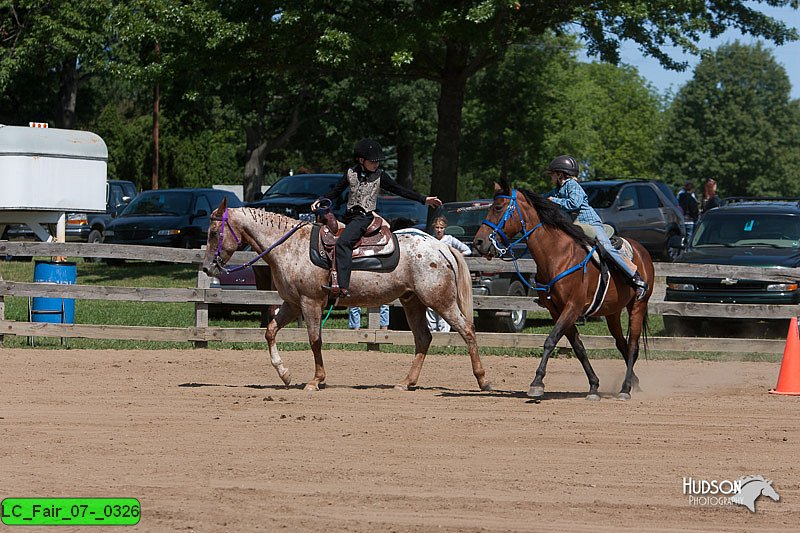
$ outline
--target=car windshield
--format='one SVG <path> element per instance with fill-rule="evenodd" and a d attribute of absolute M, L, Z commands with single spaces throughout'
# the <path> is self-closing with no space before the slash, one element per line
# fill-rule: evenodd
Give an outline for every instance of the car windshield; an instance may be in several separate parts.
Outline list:
<path fill-rule="evenodd" d="M 588 197 L 588 201 L 591 207 L 596 208 L 610 208 L 617 196 L 621 185 L 597 185 L 582 184 L 583 187 Z"/>
<path fill-rule="evenodd" d="M 475 204 L 475 206 L 447 207 L 440 213 L 448 220 L 448 226 L 445 233 L 456 236 L 461 240 L 471 240 L 478 231 L 486 215 L 491 204 L 487 203 L 481 208 L 475 209 L 479 204 Z"/>
<path fill-rule="evenodd" d="M 271 186 L 264 194 L 263 198 L 279 196 L 300 196 L 316 198 L 327 193 L 339 180 L 342 176 L 334 175 L 325 176 L 317 175 L 299 175 L 284 177 Z"/>
<path fill-rule="evenodd" d="M 428 213 L 428 207 L 413 200 L 400 199 L 398 200 L 387 200 L 379 197 L 377 201 L 376 210 L 384 219 L 391 221 L 401 218 L 413 226 L 421 225 L 424 226 Z"/>
<path fill-rule="evenodd" d="M 692 247 L 713 246 L 766 246 L 780 248 L 798 248 L 800 244 L 800 218 L 789 214 L 737 213 L 710 213 L 701 219 L 695 231 L 692 241 Z"/>
<path fill-rule="evenodd" d="M 122 216 L 157 214 L 162 214 L 177 215 L 189 213 L 191 208 L 192 193 L 180 191 L 155 191 L 138 195 L 128 206 L 123 212 Z"/>

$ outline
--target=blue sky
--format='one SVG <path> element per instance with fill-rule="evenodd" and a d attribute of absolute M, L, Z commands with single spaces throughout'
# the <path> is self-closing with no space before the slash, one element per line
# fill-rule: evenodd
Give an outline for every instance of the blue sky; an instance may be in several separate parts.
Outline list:
<path fill-rule="evenodd" d="M 687 59 L 690 66 L 683 72 L 668 71 L 661 67 L 655 59 L 643 56 L 635 46 L 629 43 L 623 43 L 621 54 L 621 62 L 636 67 L 641 75 L 651 83 L 662 94 L 671 89 L 674 93 L 684 84 L 693 77 L 693 70 L 699 61 L 698 57 L 679 54 L 671 54 L 677 59 Z M 765 43 L 766 47 L 771 49 L 777 61 L 784 66 L 792 84 L 791 96 L 794 100 L 800 98 L 800 41 L 795 41 L 778 47 L 772 43 Z M 765 5 L 759 5 L 758 9 L 774 18 L 782 20 L 788 25 L 800 31 L 800 12 L 787 7 L 783 8 L 775 8 Z M 714 50 L 723 44 L 737 40 L 744 43 L 754 43 L 758 40 L 749 35 L 745 36 L 736 30 L 729 30 L 717 39 L 704 38 L 700 43 L 700 47 Z"/>

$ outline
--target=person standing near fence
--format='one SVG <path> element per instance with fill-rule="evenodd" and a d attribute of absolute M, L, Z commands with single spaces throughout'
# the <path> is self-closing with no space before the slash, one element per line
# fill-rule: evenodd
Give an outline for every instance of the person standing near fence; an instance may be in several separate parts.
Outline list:
<path fill-rule="evenodd" d="M 705 183 L 704 189 L 704 193 L 701 212 L 704 213 L 714 208 L 719 207 L 723 204 L 717 195 L 717 182 L 712 178 L 708 178 Z"/>
<path fill-rule="evenodd" d="M 349 312 L 348 325 L 349 329 L 356 330 L 360 329 L 361 325 L 361 307 L 350 307 Z M 389 325 L 390 315 L 389 304 L 380 305 L 380 329 L 387 330 Z"/>
<path fill-rule="evenodd" d="M 694 226 L 699 217 L 699 204 L 694 192 L 693 182 L 687 180 L 684 186 L 676 195 L 679 205 L 683 211 L 685 224 L 687 246 L 691 242 Z"/>
<path fill-rule="evenodd" d="M 434 219 L 432 225 L 434 231 L 434 235 L 437 239 L 467 256 L 471 254 L 471 249 L 464 243 L 451 235 L 445 234 L 445 231 L 448 225 L 447 218 L 440 216 Z M 449 332 L 451 328 L 447 322 L 432 309 L 428 308 L 426 312 L 426 317 L 428 322 L 429 330 L 433 332 Z"/>

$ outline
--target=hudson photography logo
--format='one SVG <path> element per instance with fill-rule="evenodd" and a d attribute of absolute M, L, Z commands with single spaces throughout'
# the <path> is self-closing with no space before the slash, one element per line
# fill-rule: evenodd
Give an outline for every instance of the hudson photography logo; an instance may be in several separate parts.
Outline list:
<path fill-rule="evenodd" d="M 698 479 L 690 477 L 683 477 L 683 494 L 687 496 L 690 505 L 705 506 L 744 506 L 751 512 L 756 512 L 756 501 L 762 495 L 779 502 L 780 496 L 772 485 L 772 481 L 764 479 L 762 475 L 750 475 L 734 480 Z"/>

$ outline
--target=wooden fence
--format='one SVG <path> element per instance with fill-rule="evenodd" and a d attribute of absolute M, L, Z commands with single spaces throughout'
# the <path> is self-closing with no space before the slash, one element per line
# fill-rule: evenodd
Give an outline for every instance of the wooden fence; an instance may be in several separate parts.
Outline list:
<path fill-rule="evenodd" d="M 66 285 L 4 281 L 0 276 L 0 343 L 3 335 L 113 339 L 187 341 L 204 348 L 211 341 L 262 342 L 262 328 L 224 328 L 208 326 L 208 305 L 213 304 L 236 304 L 273 305 L 282 303 L 275 291 L 222 290 L 209 288 L 209 278 L 199 270 L 195 288 L 157 288 Z M 146 327 L 6 321 L 4 311 L 5 296 L 89 299 L 158 302 L 193 302 L 195 306 L 195 325 L 188 327 Z M 759 279 L 791 283 L 800 278 L 800 268 L 792 269 L 656 263 L 657 283 L 649 305 L 650 313 L 684 316 L 742 318 L 746 319 L 787 318 L 800 314 L 800 306 L 714 304 L 664 302 L 663 276 L 678 275 Z M 93 257 L 157 261 L 200 265 L 205 251 L 140 246 L 70 243 L 35 243 L 0 241 L 0 256 L 36 256 Z M 652 337 L 649 346 L 655 350 L 767 353 L 781 353 L 784 340 Z M 324 334 L 325 342 L 413 345 L 411 332 L 371 329 L 353 331 L 328 329 Z M 480 333 L 477 338 L 480 346 L 540 349 L 547 335 L 540 334 Z M 535 298 L 520 297 L 474 296 L 474 309 L 541 311 Z M 514 263 L 468 257 L 467 262 L 472 271 L 514 272 Z M 588 349 L 614 349 L 613 339 L 609 336 L 581 336 Z M 305 328 L 285 328 L 279 335 L 280 342 L 308 342 Z M 461 346 L 463 342 L 457 333 L 435 333 L 433 344 L 445 346 Z M 256 256 L 251 252 L 237 252 L 230 262 L 243 263 Z M 531 259 L 518 261 L 521 272 L 535 272 L 535 265 Z M 569 346 L 565 338 L 559 346 Z"/>

